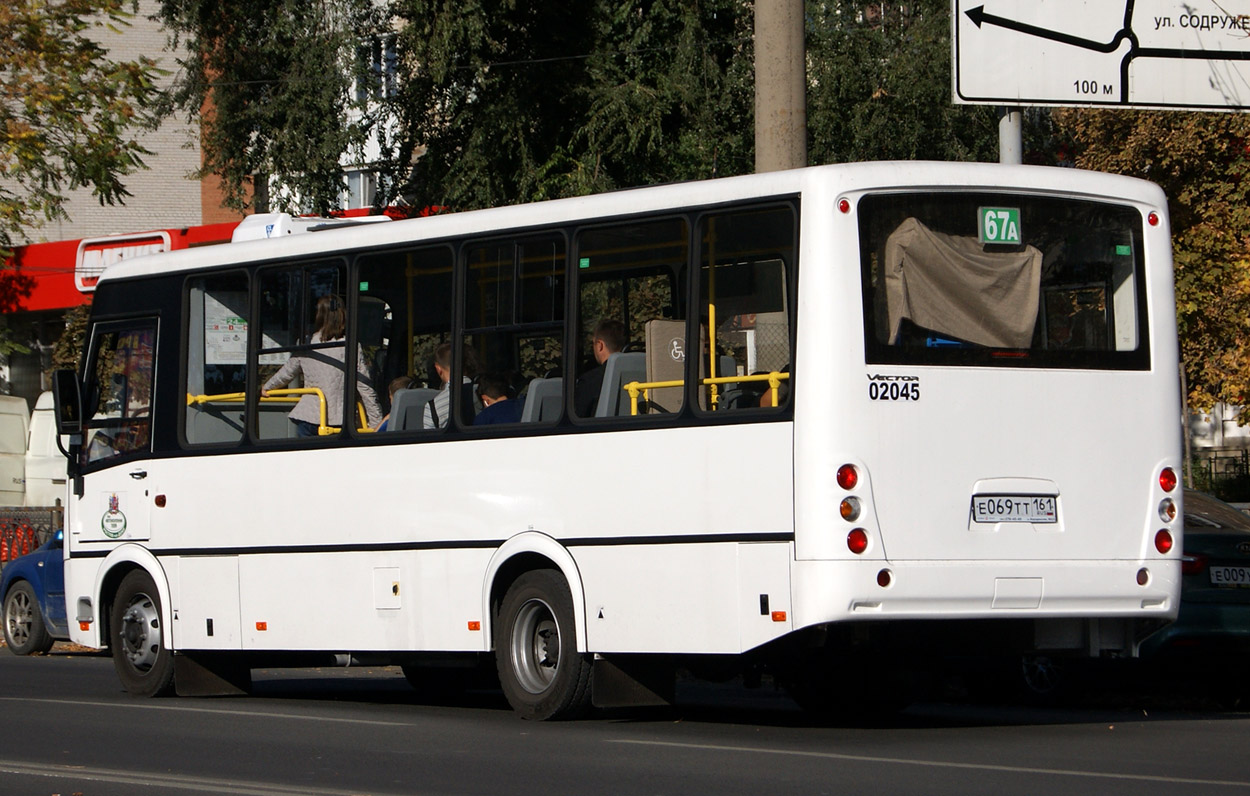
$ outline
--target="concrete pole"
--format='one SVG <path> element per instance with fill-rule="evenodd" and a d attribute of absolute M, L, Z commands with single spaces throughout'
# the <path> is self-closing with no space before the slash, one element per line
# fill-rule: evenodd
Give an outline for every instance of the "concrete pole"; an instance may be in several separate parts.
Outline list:
<path fill-rule="evenodd" d="M 804 0 L 755 0 L 754 32 L 755 36 L 755 157 L 756 173 L 807 166 L 806 133 L 804 11 Z"/>
<path fill-rule="evenodd" d="M 1005 107 L 1000 109 L 999 131 L 1000 135 L 1000 164 L 1022 164 L 1022 111 L 1020 107 Z"/>

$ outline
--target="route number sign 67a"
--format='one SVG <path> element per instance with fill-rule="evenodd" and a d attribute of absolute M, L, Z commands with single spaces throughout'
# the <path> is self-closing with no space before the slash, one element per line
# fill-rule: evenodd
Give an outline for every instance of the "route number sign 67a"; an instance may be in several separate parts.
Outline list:
<path fill-rule="evenodd" d="M 978 211 L 978 241 L 983 244 L 1002 244 L 1017 245 L 1022 242 L 1020 226 L 1019 208 L 1009 208 L 980 207 Z"/>

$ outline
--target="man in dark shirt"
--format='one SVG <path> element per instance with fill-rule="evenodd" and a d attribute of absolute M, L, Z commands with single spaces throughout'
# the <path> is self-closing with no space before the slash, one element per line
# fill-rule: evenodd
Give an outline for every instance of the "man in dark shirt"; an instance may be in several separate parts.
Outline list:
<path fill-rule="evenodd" d="M 523 408 L 523 401 L 518 399 L 509 399 L 507 392 L 508 388 L 507 379 L 497 374 L 484 374 L 478 378 L 478 393 L 484 407 L 476 416 L 473 422 L 477 425 L 520 422 Z"/>
<path fill-rule="evenodd" d="M 597 365 L 577 379 L 574 394 L 574 410 L 579 417 L 594 417 L 597 408 L 605 370 L 605 364 L 610 355 L 623 349 L 627 341 L 625 327 L 621 321 L 612 319 L 603 319 L 596 325 L 593 335 L 592 352 Z"/>

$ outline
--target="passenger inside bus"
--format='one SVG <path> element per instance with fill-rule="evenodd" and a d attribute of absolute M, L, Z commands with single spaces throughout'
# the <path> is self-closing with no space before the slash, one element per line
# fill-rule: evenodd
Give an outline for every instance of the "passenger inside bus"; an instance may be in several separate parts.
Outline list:
<path fill-rule="evenodd" d="M 495 373 L 486 373 L 479 377 L 477 389 L 483 408 L 473 420 L 474 425 L 483 425 L 505 423 L 515 423 L 521 421 L 524 399 L 520 398 L 510 398 L 508 380 L 505 376 Z"/>
<path fill-rule="evenodd" d="M 423 416 L 423 428 L 428 429 L 446 428 L 450 424 L 452 359 L 452 343 L 444 342 L 436 348 L 434 356 L 434 367 L 440 381 L 440 392 L 426 405 Z M 463 361 L 461 365 L 462 384 L 467 386 L 459 392 L 463 418 L 473 418 L 479 410 L 471 386 L 476 375 L 476 358 L 471 348 L 465 346 Z"/>
<path fill-rule="evenodd" d="M 401 390 L 410 388 L 413 384 L 413 379 L 406 375 L 393 379 L 388 386 L 388 394 L 389 406 L 393 411 L 396 392 Z M 377 432 L 383 432 L 387 430 L 389 423 L 391 413 L 389 410 L 375 429 Z"/>
<path fill-rule="evenodd" d="M 325 295 L 317 300 L 314 332 L 310 338 L 311 351 L 290 357 L 284 365 L 266 381 L 261 391 L 262 397 L 269 397 L 269 391 L 284 387 L 300 377 L 304 388 L 319 388 L 326 399 L 326 423 L 330 426 L 342 426 L 344 422 L 345 348 L 343 341 L 346 325 L 346 314 L 343 301 L 334 295 Z M 318 437 L 321 418 L 320 399 L 315 395 L 303 395 L 287 417 L 295 425 L 298 437 Z M 362 359 L 358 351 L 358 378 L 357 387 L 370 426 L 379 422 L 381 411 Z M 337 341 L 337 345 L 320 346 L 320 344 Z"/>
<path fill-rule="evenodd" d="M 622 351 L 627 341 L 625 327 L 621 321 L 613 319 L 602 319 L 596 324 L 593 335 L 592 353 L 597 365 L 578 378 L 575 385 L 574 408 L 580 417 L 595 417 L 605 371 L 605 364 L 611 354 Z"/>

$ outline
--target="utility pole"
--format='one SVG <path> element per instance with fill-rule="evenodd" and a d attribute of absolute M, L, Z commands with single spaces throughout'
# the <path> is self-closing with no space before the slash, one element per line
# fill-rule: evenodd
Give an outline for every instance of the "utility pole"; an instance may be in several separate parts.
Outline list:
<path fill-rule="evenodd" d="M 1022 164 L 1022 108 L 1013 106 L 1000 108 L 999 132 L 1000 136 L 1000 163 L 1007 164 Z"/>
<path fill-rule="evenodd" d="M 755 0 L 754 22 L 755 68 L 755 171 L 764 172 L 807 166 L 806 131 L 806 91 L 804 21 L 804 0 Z"/>

